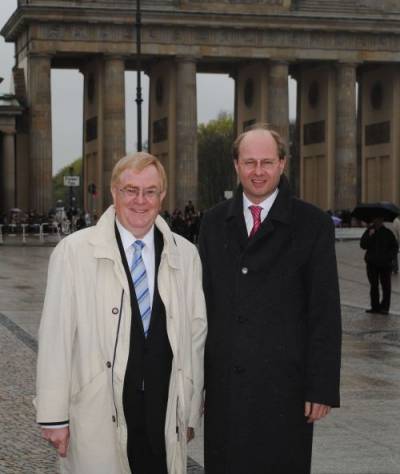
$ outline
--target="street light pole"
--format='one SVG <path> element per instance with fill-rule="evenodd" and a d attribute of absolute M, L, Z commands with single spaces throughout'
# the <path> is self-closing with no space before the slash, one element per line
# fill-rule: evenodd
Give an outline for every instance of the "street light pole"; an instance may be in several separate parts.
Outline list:
<path fill-rule="evenodd" d="M 141 76 L 141 13 L 140 0 L 136 0 L 136 36 L 137 74 L 136 102 L 137 106 L 137 150 L 142 152 L 142 105 L 143 99 L 142 99 Z"/>

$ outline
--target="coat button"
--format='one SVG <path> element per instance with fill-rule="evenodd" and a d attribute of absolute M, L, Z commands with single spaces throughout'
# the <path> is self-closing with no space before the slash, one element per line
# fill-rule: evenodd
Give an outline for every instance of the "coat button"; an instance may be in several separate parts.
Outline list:
<path fill-rule="evenodd" d="M 246 275 L 248 272 L 248 268 L 247 267 L 243 267 L 241 270 L 242 274 Z"/>
<path fill-rule="evenodd" d="M 112 308 L 112 314 L 117 315 L 119 313 L 119 309 L 117 307 L 113 307 L 115 308 Z"/>
<path fill-rule="evenodd" d="M 244 372 L 246 370 L 243 367 L 239 366 L 234 366 L 234 368 L 233 369 L 236 374 L 240 374 Z"/>
<path fill-rule="evenodd" d="M 114 414 L 112 417 L 112 422 L 115 423 L 116 422 L 116 418 Z"/>
<path fill-rule="evenodd" d="M 112 365 L 110 361 L 107 361 L 106 364 L 107 368 L 111 368 Z"/>

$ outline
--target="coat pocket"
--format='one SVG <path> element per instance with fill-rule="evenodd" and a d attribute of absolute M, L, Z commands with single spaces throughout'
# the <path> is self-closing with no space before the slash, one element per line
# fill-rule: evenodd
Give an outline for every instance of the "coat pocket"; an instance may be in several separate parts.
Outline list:
<path fill-rule="evenodd" d="M 103 371 L 71 398 L 70 419 L 70 447 L 68 455 L 74 466 L 79 466 L 78 470 L 72 472 L 85 472 L 85 474 L 111 473 L 118 472 L 119 464 L 116 447 L 117 445 L 115 423 L 113 419 L 113 410 L 111 390 L 109 384 L 107 371 Z"/>

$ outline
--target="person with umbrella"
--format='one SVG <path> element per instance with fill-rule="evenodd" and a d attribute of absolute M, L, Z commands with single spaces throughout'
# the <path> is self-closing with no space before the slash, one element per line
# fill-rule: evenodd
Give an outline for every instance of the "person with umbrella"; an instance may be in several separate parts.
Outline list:
<path fill-rule="evenodd" d="M 362 236 L 360 241 L 360 245 L 362 249 L 366 250 L 365 259 L 368 279 L 370 286 L 370 295 L 371 307 L 365 311 L 368 313 L 373 313 L 388 314 L 390 309 L 391 289 L 391 278 L 392 262 L 398 251 L 398 243 L 392 232 L 383 225 L 385 215 L 376 210 L 375 218 L 371 217 L 372 221 Z M 382 288 L 382 299 L 380 300 L 379 282 Z"/>
<path fill-rule="evenodd" d="M 400 218 L 396 217 L 393 222 L 385 224 L 386 227 L 390 230 L 391 230 L 397 241 L 400 245 Z M 398 254 L 394 257 L 392 264 L 392 273 L 394 274 L 398 274 L 399 269 Z"/>

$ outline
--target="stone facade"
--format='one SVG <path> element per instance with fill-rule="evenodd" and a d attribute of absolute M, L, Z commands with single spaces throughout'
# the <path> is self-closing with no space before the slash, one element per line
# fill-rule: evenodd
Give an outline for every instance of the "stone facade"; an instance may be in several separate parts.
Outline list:
<path fill-rule="evenodd" d="M 0 97 L 0 214 L 4 213 L 8 209 L 16 207 L 17 204 L 18 166 L 17 146 L 17 132 L 18 122 L 23 113 L 23 107 L 20 105 L 15 96 L 11 95 L 4 95 Z M 24 193 L 23 188 L 18 193 Z"/>
<path fill-rule="evenodd" d="M 150 149 L 165 162 L 171 185 L 167 199 L 168 207 L 181 206 L 188 198 L 196 201 L 197 189 L 195 73 L 212 70 L 229 74 L 236 79 L 235 119 L 238 133 L 252 121 L 267 121 L 273 124 L 288 142 L 288 76 L 296 77 L 299 82 L 298 118 L 300 161 L 294 168 L 301 195 L 325 209 L 351 208 L 358 199 L 387 198 L 398 202 L 400 176 L 397 116 L 395 112 L 387 119 L 388 125 L 366 129 L 372 133 L 384 133 L 388 126 L 391 131 L 388 160 L 367 161 L 371 149 L 357 128 L 381 123 L 376 109 L 370 114 L 364 106 L 365 97 L 357 110 L 356 91 L 368 89 L 368 71 L 377 64 L 394 68 L 393 79 L 384 83 L 385 93 L 397 100 L 399 73 L 395 65 L 400 61 L 400 5 L 398 1 L 386 0 L 382 2 L 334 0 L 142 0 L 142 63 L 150 78 Z M 32 177 L 30 205 L 43 212 L 51 206 L 51 93 L 48 79 L 50 67 L 79 68 L 85 76 L 85 126 L 84 155 L 85 185 L 96 184 L 98 192 L 96 211 L 101 212 L 109 203 L 108 181 L 112 165 L 124 152 L 124 70 L 134 68 L 136 50 L 135 3 L 130 0 L 28 0 L 19 0 L 18 8 L 0 32 L 8 41 L 16 43 L 16 65 L 25 71 L 30 118 L 29 160 Z M 377 175 L 392 179 L 390 188 L 380 186 L 372 194 L 371 170 L 376 168 Z M 157 105 L 157 79 L 165 69 L 164 106 Z M 310 106 L 310 88 L 316 82 L 319 94 L 317 108 Z M 93 83 L 97 85 L 94 102 L 90 103 L 87 96 Z M 89 208 L 90 198 L 86 195 L 84 204 Z M 251 88 L 253 103 L 249 105 L 249 92 Z"/>

